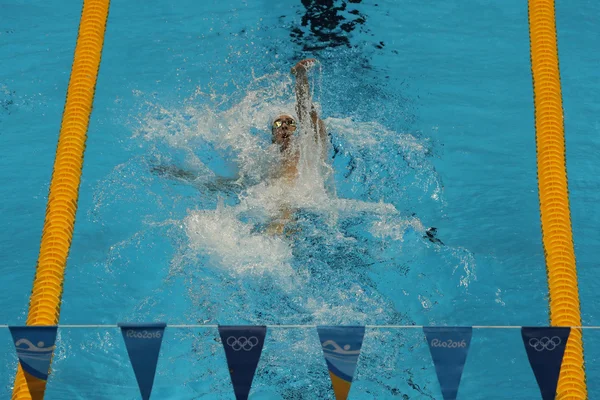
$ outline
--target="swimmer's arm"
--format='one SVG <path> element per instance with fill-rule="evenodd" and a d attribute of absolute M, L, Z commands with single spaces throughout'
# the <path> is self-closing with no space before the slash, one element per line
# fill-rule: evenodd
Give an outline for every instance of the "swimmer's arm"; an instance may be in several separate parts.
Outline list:
<path fill-rule="evenodd" d="M 309 115 L 311 121 L 311 125 L 314 131 L 315 139 L 320 141 L 324 149 L 326 148 L 327 136 L 324 122 L 320 119 L 312 101 L 307 69 L 310 69 L 313 64 L 317 61 L 313 59 L 306 59 L 299 62 L 292 68 L 291 72 L 296 78 L 296 110 L 300 123 L 305 115 Z M 310 106 L 310 111 L 306 108 Z"/>
<path fill-rule="evenodd" d="M 244 187 L 242 180 L 238 177 L 232 177 L 234 178 L 217 176 L 212 180 L 208 181 L 200 180 L 200 176 L 198 174 L 188 170 L 185 170 L 174 165 L 155 165 L 151 167 L 151 172 L 157 175 L 172 179 L 175 179 L 187 182 L 193 184 L 194 186 L 206 188 L 212 191 L 230 191 L 235 189 Z"/>
<path fill-rule="evenodd" d="M 170 178 L 180 179 L 189 182 L 195 181 L 198 177 L 198 175 L 191 171 L 185 170 L 173 165 L 153 165 L 151 168 L 151 172 L 155 174 L 160 176 L 164 176 Z"/>

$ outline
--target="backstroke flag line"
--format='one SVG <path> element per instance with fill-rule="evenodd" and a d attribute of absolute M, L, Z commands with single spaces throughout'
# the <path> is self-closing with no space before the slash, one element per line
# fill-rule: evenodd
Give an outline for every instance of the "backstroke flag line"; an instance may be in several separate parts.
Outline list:
<path fill-rule="evenodd" d="M 32 400 L 42 400 L 44 397 L 45 389 L 48 378 L 50 365 L 54 349 L 57 332 L 57 326 L 10 326 L 9 329 L 13 338 L 20 365 L 22 367 Z"/>
<path fill-rule="evenodd" d="M 254 376 L 262 351 L 267 330 L 266 326 L 219 326 L 218 329 L 225 352 L 226 358 L 235 395 L 237 400 L 247 400 L 249 394 Z"/>
<path fill-rule="evenodd" d="M 149 400 L 152 389 L 160 350 L 166 324 L 164 323 L 142 323 L 138 324 L 126 323 L 119 323 L 128 353 L 143 400 Z"/>
<path fill-rule="evenodd" d="M 346 400 L 348 396 L 360 353 L 365 331 L 365 326 L 317 326 L 318 333 L 326 362 L 328 367 L 333 389 L 337 400 Z"/>
<path fill-rule="evenodd" d="M 540 390 L 543 400 L 555 400 L 558 381 L 566 347 L 571 331 L 571 327 L 521 327 L 521 334 L 526 353 Z M 473 327 L 422 327 L 432 358 L 444 400 L 456 400 L 472 337 Z M 360 355 L 366 326 L 316 326 L 317 331 L 328 369 L 336 400 L 346 400 L 349 394 Z M 219 326 L 218 330 L 224 350 L 236 400 L 247 400 L 262 352 L 267 330 L 266 326 Z M 11 333 L 16 351 L 32 400 L 43 400 L 57 335 L 58 326 L 8 326 Z M 150 400 L 161 346 L 166 323 L 119 323 L 126 347 L 143 400 Z"/>
<path fill-rule="evenodd" d="M 522 337 L 530 364 L 535 376 L 542 395 L 543 400 L 554 400 L 556 395 L 556 391 L 563 358 L 570 331 L 570 327 L 522 327 L 521 330 Z"/>
<path fill-rule="evenodd" d="M 424 327 L 423 330 L 427 340 L 444 400 L 452 400 L 456 399 L 464 366 L 469 350 L 472 333 L 472 327 Z"/>

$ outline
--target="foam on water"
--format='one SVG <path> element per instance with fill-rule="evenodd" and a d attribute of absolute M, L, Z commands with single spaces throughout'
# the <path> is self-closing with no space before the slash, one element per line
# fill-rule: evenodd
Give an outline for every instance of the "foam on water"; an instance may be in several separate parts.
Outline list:
<path fill-rule="evenodd" d="M 270 272 L 279 275 L 291 275 L 293 271 L 289 265 L 292 255 L 290 247 L 279 237 L 253 232 L 253 224 L 241 222 L 237 217 L 235 208 L 227 208 L 221 204 L 216 210 L 192 211 L 185 220 L 185 229 L 190 242 L 189 246 L 196 250 L 205 252 L 211 256 L 214 265 L 227 267 L 240 274 Z"/>
<path fill-rule="evenodd" d="M 208 182 L 217 175 L 208 165 L 215 155 L 200 154 L 195 150 L 209 147 L 220 157 L 233 156 L 234 174 L 242 190 L 238 195 L 239 205 L 223 206 L 216 210 L 191 211 L 185 222 L 191 246 L 204 249 L 221 260 L 227 260 L 245 253 L 240 246 L 262 240 L 265 246 L 260 246 L 266 264 L 272 264 L 268 260 L 283 261 L 286 256 L 281 246 L 271 246 L 279 240 L 254 231 L 251 226 L 235 220 L 241 214 L 248 214 L 265 219 L 274 217 L 283 204 L 293 208 L 316 211 L 333 215 L 367 212 L 389 214 L 397 214 L 396 208 L 390 204 L 337 198 L 329 182 L 332 167 L 317 158 L 321 150 L 304 127 L 299 128 L 297 144 L 300 150 L 299 178 L 293 183 L 270 176 L 282 160 L 278 149 L 270 143 L 268 124 L 276 114 L 285 113 L 295 115 L 294 100 L 290 77 L 275 74 L 255 79 L 252 87 L 244 92 L 240 102 L 230 104 L 240 93 L 220 97 L 197 92 L 187 100 L 183 109 L 167 109 L 161 106 L 151 106 L 152 111 L 144 115 L 141 127 L 135 133 L 153 145 L 166 144 L 168 151 L 153 150 L 154 157 L 161 162 L 169 162 L 169 151 L 180 150 L 185 154 L 184 166 L 195 171 L 198 182 Z M 355 146 L 365 146 L 388 139 L 393 134 L 376 123 L 354 123 L 349 119 L 328 118 L 325 124 L 338 134 L 346 137 Z M 400 145 L 421 152 L 421 145 L 409 134 L 396 139 Z M 195 105 L 199 98 L 210 99 L 208 104 Z"/>
<path fill-rule="evenodd" d="M 428 142 L 411 134 L 395 132 L 374 121 L 356 121 L 352 118 L 325 118 L 325 124 L 334 144 L 334 161 L 347 163 L 347 175 L 340 175 L 340 166 L 325 161 L 311 130 L 300 124 L 294 143 L 299 152 L 298 177 L 292 180 L 277 175 L 282 158 L 278 148 L 271 143 L 270 122 L 283 112 L 297 118 L 292 80 L 287 76 L 273 74 L 254 79 L 250 86 L 226 95 L 198 91 L 180 106 L 169 109 L 150 104 L 135 134 L 144 140 L 155 163 L 174 163 L 194 172 L 193 186 L 211 186 L 214 190 L 200 192 L 198 206 L 189 208 L 181 224 L 186 236 L 185 252 L 192 257 L 176 255 L 174 263 L 183 264 L 170 270 L 191 274 L 194 287 L 216 285 L 221 287 L 221 297 L 196 289 L 189 293 L 195 300 L 217 304 L 232 295 L 245 305 L 238 310 L 228 308 L 214 312 L 214 308 L 203 306 L 192 314 L 203 320 L 217 321 L 225 315 L 254 322 L 297 323 L 410 323 L 378 289 L 385 282 L 385 270 L 378 269 L 372 281 L 368 265 L 380 264 L 388 268 L 411 261 L 399 245 L 410 234 L 410 246 L 419 246 L 427 228 L 416 215 L 398 210 L 411 193 L 401 192 L 410 186 L 431 198 L 439 197 L 440 183 L 426 158 L 430 149 Z M 455 261 L 464 256 L 449 250 L 442 256 L 466 271 L 459 284 L 467 285 L 472 271 L 472 260 Z M 268 226 L 281 217 L 282 209 L 294 210 L 281 235 L 271 233 Z M 424 304 L 425 294 L 410 290 L 416 304 Z M 206 196 L 214 198 L 215 208 L 203 205 Z M 229 180 L 230 186 L 220 186 L 223 175 Z M 407 166 L 398 165 L 398 158 Z"/>

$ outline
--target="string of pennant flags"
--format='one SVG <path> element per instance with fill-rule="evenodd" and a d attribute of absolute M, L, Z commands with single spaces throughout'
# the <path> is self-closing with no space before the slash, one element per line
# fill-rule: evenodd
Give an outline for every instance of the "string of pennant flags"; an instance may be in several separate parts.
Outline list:
<path fill-rule="evenodd" d="M 169 325 L 169 328 L 217 328 L 223 346 L 236 400 L 244 400 L 248 398 L 256 369 L 259 362 L 268 328 L 309 328 L 317 330 L 336 400 L 346 400 L 349 395 L 354 374 L 359 360 L 365 329 L 421 329 L 428 344 L 444 400 L 457 399 L 459 386 L 469 350 L 473 329 L 520 329 L 523 343 L 543 400 L 554 400 L 562 361 L 571 329 L 600 329 L 600 327 L 543 327 L 497 326 L 447 327 L 386 325 L 342 326 L 292 325 L 230 326 L 220 325 Z M 2 326 L 10 329 L 19 362 L 23 370 L 32 400 L 43 400 L 58 329 L 69 328 L 120 328 L 129 357 L 143 400 L 150 399 L 158 360 L 166 323 L 120 323 L 116 325 Z"/>

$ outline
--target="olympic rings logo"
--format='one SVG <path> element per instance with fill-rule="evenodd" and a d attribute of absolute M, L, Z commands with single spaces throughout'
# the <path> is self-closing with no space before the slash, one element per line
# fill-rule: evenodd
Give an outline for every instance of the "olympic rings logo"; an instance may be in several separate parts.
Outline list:
<path fill-rule="evenodd" d="M 540 352 L 544 350 L 552 351 L 561 344 L 561 340 L 557 335 L 551 338 L 547 337 L 543 337 L 539 339 L 535 338 L 531 338 L 529 341 L 529 345 L 535 349 L 536 351 Z"/>
<path fill-rule="evenodd" d="M 255 346 L 257 346 L 259 342 L 258 338 L 254 336 L 247 338 L 243 336 L 238 338 L 231 336 L 226 339 L 227 345 L 231 347 L 235 351 L 239 351 L 241 350 L 248 351 L 252 350 Z"/>

